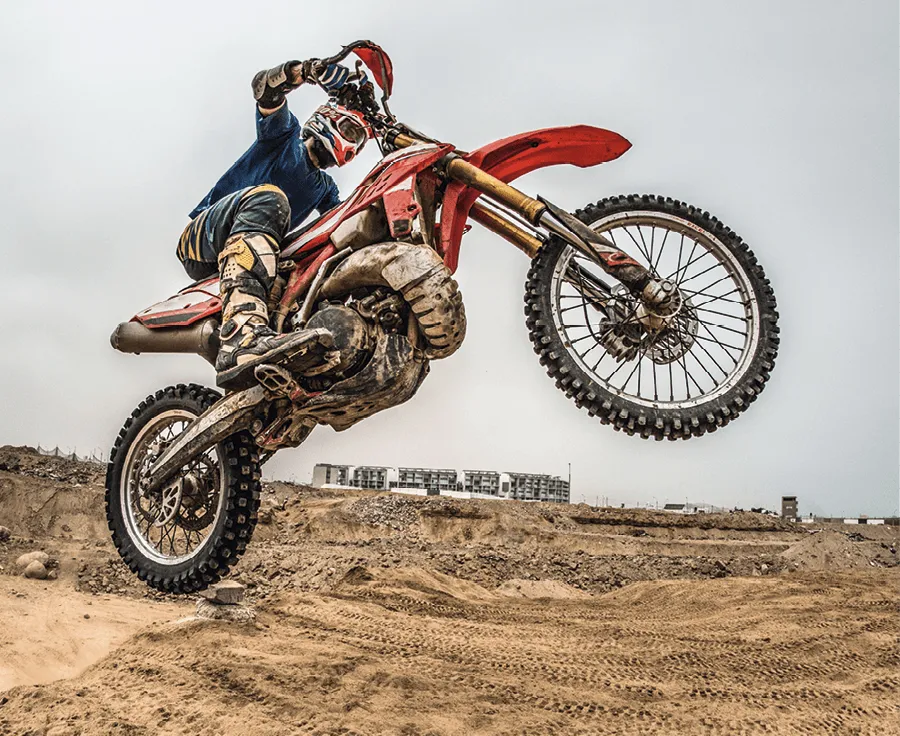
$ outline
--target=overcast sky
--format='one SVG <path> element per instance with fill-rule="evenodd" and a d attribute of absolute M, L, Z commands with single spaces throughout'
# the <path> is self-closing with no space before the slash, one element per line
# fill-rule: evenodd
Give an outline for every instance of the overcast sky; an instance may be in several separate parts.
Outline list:
<path fill-rule="evenodd" d="M 777 507 L 781 494 L 797 494 L 801 513 L 888 514 L 898 511 L 898 17 L 897 1 L 837 2 L 640 1 L 391 3 L 209 2 L 6 2 L 0 32 L 0 138 L 2 254 L 0 269 L 0 442 L 107 451 L 125 418 L 145 395 L 175 382 L 215 383 L 211 368 L 194 356 L 127 356 L 112 351 L 107 339 L 114 326 L 188 282 L 173 252 L 189 211 L 254 138 L 250 81 L 256 70 L 293 58 L 327 56 L 356 38 L 370 38 L 388 50 L 395 67 L 394 111 L 409 124 L 468 149 L 511 134 L 541 127 L 585 123 L 616 130 L 634 143 L 626 156 L 594 169 L 559 168 L 532 173 L 517 184 L 572 209 L 615 193 L 661 193 L 712 211 L 750 243 L 774 284 L 781 314 L 782 348 L 769 386 L 748 413 L 721 432 L 687 442 L 648 442 L 617 433 L 578 410 L 544 373 L 527 338 L 522 305 L 527 262 L 516 249 L 476 225 L 464 239 L 458 276 L 470 320 L 467 341 L 455 356 L 436 363 L 416 398 L 342 433 L 319 427 L 303 447 L 282 452 L 267 468 L 269 474 L 308 480 L 314 462 L 480 468 L 564 474 L 572 463 L 573 500 L 660 503 L 688 498 L 724 505 Z M 344 195 L 364 176 L 378 151 L 371 150 L 336 176 Z M 302 119 L 323 97 L 314 88 L 293 92 L 289 103 Z"/>

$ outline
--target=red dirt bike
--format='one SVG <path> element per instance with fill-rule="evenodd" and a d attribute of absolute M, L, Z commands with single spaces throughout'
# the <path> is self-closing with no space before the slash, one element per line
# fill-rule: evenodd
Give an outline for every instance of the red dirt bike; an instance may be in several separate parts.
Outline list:
<path fill-rule="evenodd" d="M 615 132 L 588 126 L 552 128 L 512 136 L 467 153 L 422 134 L 397 120 L 387 105 L 393 82 L 390 58 L 372 42 L 356 42 L 322 63 L 338 63 L 354 52 L 381 88 L 380 100 L 371 81 L 344 86 L 335 101 L 365 114 L 384 157 L 343 203 L 286 238 L 271 303 L 272 326 L 278 331 L 305 330 L 309 338 L 281 363 L 256 367 L 257 386 L 227 395 L 196 385 L 174 385 L 145 398 L 125 423 L 112 450 L 107 475 L 107 517 L 114 541 L 126 564 L 149 585 L 168 592 L 191 592 L 215 582 L 235 563 L 251 539 L 259 504 L 261 464 L 279 449 L 299 446 L 318 423 L 341 431 L 375 413 L 409 400 L 424 380 L 431 360 L 447 357 L 460 348 L 467 327 L 464 306 L 453 276 L 468 218 L 505 238 L 532 260 L 525 293 L 526 322 L 536 353 L 559 389 L 603 423 L 644 438 L 688 439 L 723 427 L 756 400 L 773 367 L 779 341 L 774 293 L 755 257 L 738 236 L 706 212 L 676 200 L 650 195 L 613 196 L 569 214 L 542 197 L 531 198 L 508 183 L 527 172 L 552 165 L 594 166 L 620 157 L 631 145 Z M 122 352 L 193 352 L 214 361 L 221 305 L 217 278 L 196 283 L 117 326 L 112 345 Z"/>

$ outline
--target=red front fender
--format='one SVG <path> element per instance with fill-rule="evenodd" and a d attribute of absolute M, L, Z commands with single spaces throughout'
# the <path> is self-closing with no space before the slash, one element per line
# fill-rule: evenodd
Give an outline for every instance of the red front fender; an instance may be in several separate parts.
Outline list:
<path fill-rule="evenodd" d="M 505 182 L 509 182 L 535 169 L 561 164 L 569 164 L 585 168 L 618 158 L 632 146 L 626 139 L 614 132 L 586 125 L 568 127 L 550 128 L 521 134 L 493 142 L 464 156 L 465 160 Z M 456 270 L 461 239 L 470 208 L 480 193 L 459 182 L 450 182 L 444 194 L 441 218 L 439 252 L 452 272 Z"/>

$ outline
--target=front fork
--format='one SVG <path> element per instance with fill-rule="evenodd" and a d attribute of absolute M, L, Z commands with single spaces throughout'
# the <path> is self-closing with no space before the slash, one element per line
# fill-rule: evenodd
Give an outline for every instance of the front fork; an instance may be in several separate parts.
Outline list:
<path fill-rule="evenodd" d="M 463 183 L 506 208 L 499 211 L 477 202 L 470 209 L 470 216 L 485 227 L 511 242 L 533 259 L 546 238 L 539 232 L 530 232 L 515 222 L 513 217 L 521 218 L 527 226 L 544 229 L 560 237 L 622 284 L 648 307 L 660 306 L 668 302 L 675 288 L 670 282 L 658 279 L 646 268 L 617 247 L 609 239 L 591 229 L 572 215 L 562 210 L 543 198 L 535 199 L 467 162 L 456 154 L 449 154 L 442 162 L 446 175 Z M 611 289 L 597 278 L 596 287 L 611 297 Z"/>

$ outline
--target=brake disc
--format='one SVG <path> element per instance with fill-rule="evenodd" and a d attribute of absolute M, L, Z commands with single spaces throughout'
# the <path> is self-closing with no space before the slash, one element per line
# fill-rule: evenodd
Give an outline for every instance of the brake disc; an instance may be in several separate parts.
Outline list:
<path fill-rule="evenodd" d="M 608 302 L 605 308 L 607 317 L 599 326 L 604 331 L 599 341 L 611 356 L 618 361 L 631 360 L 636 356 L 641 346 L 645 332 L 644 328 L 635 318 L 637 306 L 634 299 L 623 285 L 616 285 L 612 290 L 612 297 Z"/>
<path fill-rule="evenodd" d="M 646 354 L 654 363 L 664 365 L 677 361 L 689 352 L 695 343 L 699 325 L 696 312 L 689 298 L 682 295 L 682 303 L 677 314 L 667 319 L 666 326 L 654 334 L 644 337 L 649 345 Z"/>
<path fill-rule="evenodd" d="M 179 478 L 161 489 L 159 502 L 156 506 L 156 511 L 154 521 L 154 526 L 161 527 L 169 523 L 179 511 L 183 492 L 183 479 Z"/>

